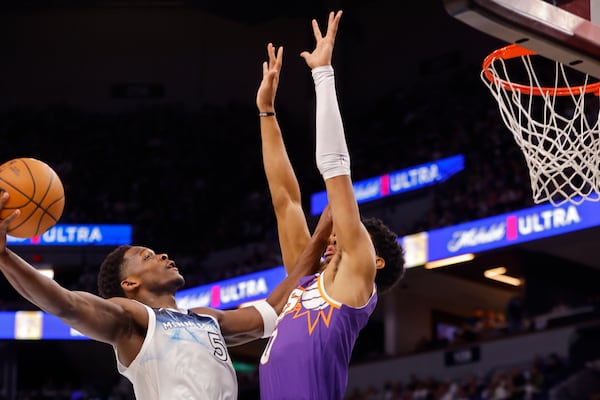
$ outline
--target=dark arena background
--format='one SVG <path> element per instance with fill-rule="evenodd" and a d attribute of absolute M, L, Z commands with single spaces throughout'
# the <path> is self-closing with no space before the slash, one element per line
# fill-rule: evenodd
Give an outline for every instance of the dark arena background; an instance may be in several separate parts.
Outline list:
<path fill-rule="evenodd" d="M 255 101 L 268 41 L 286 47 L 276 107 L 290 156 L 298 174 L 307 215 L 312 227 L 311 196 L 325 189 L 314 162 L 314 92 L 311 75 L 299 53 L 315 45 L 309 21 L 314 17 L 323 25 L 330 10 L 344 9 L 333 57 L 339 96 L 352 162 L 352 179 L 357 182 L 380 176 L 395 177 L 404 190 L 359 204 L 363 215 L 381 217 L 404 241 L 408 266 L 404 279 L 392 292 L 381 297 L 371 321 L 361 333 L 352 356 L 347 399 L 600 399 L 600 289 L 600 257 L 596 243 L 600 228 L 600 202 L 551 206 L 532 202 L 529 171 L 522 153 L 499 116 L 498 106 L 479 77 L 483 58 L 506 42 L 473 28 L 450 16 L 441 0 L 410 2 L 379 0 L 276 2 L 169 0 L 25 0 L 0 3 L 0 162 L 19 157 L 37 157 L 53 167 L 64 183 L 66 200 L 63 218 L 43 243 L 8 245 L 33 265 L 53 270 L 55 280 L 69 289 L 97 292 L 96 275 L 100 261 L 115 246 L 95 243 L 87 230 L 66 227 L 124 225 L 131 227 L 131 241 L 170 254 L 186 279 L 186 290 L 268 271 L 281 265 L 275 219 L 262 166 L 259 125 Z M 38 309 L 20 297 L 2 276 L 0 280 L 0 400 L 133 400 L 130 384 L 118 375 L 111 347 L 80 338 L 18 337 L 17 329 L 7 328 L 17 312 Z M 265 344 L 264 340 L 229 349 L 239 376 L 240 400 L 258 399 L 258 360 Z M 414 171 L 432 171 L 431 163 L 461 155 L 463 166 L 439 181 Z M 237 300 L 248 294 L 248 286 L 222 284 L 223 293 Z M 433 262 L 448 258 L 455 249 L 467 258 L 437 268 Z"/>

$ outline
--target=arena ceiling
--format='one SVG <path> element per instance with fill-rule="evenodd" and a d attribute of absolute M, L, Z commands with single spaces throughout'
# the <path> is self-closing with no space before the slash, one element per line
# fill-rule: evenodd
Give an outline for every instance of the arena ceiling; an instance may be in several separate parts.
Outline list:
<path fill-rule="evenodd" d="M 217 1 L 195 0 L 71 0 L 23 0 L 16 2 L 6 2 L 0 5 L 0 10 L 36 10 L 67 8 L 187 8 L 200 9 L 223 18 L 246 24 L 256 24 L 277 17 L 313 17 L 316 11 L 320 14 L 329 7 L 338 7 L 337 2 L 333 2 L 314 0 L 308 0 L 300 2 L 284 2 L 272 0 L 268 0 L 258 3 L 240 0 L 223 2 Z"/>

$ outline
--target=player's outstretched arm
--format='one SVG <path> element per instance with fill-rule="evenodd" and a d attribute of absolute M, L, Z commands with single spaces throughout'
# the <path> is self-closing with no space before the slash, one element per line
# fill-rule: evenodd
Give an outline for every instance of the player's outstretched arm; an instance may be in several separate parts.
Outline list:
<path fill-rule="evenodd" d="M 271 42 L 267 46 L 268 60 L 262 63 L 262 80 L 257 92 L 256 102 L 260 117 L 260 123 L 263 164 L 277 221 L 278 234 L 282 255 L 283 263 L 288 273 L 309 240 L 310 234 L 302 207 L 300 188 L 286 150 L 280 127 L 276 115 L 268 113 L 275 113 L 275 101 L 283 59 L 283 47 L 275 48 Z"/>
<path fill-rule="evenodd" d="M 362 223 L 350 176 L 350 158 L 346 141 L 342 119 L 337 99 L 334 70 L 331 64 L 334 45 L 342 12 L 329 13 L 326 34 L 323 36 L 317 22 L 313 19 L 312 26 L 316 44 L 312 52 L 305 51 L 301 53 L 311 71 L 315 85 L 316 99 L 316 163 L 324 179 L 333 218 L 333 222 L 340 262 L 335 281 L 330 287 L 335 299 L 354 306 L 363 306 L 372 294 L 376 268 L 376 257 L 374 248 L 368 232 Z M 354 290 L 347 290 L 350 286 Z"/>
<path fill-rule="evenodd" d="M 298 283 L 299 279 L 305 276 L 314 274 L 321 269 L 321 258 L 328 245 L 333 226 L 333 222 L 331 209 L 328 205 L 323 211 L 312 235 L 285 280 L 283 281 L 272 291 L 267 300 L 278 313 L 281 313 L 288 299 L 288 296 Z"/>
<path fill-rule="evenodd" d="M 290 273 L 270 294 L 265 301 L 254 306 L 244 307 L 236 310 L 226 311 L 199 309 L 193 311 L 213 314 L 219 320 L 222 332 L 229 346 L 239 345 L 263 337 L 268 337 L 274 328 L 277 317 L 282 311 L 292 290 L 296 287 L 300 278 L 313 273 L 320 269 L 321 257 L 327 245 L 332 228 L 332 220 L 329 206 L 323 212 L 313 234 L 305 248 L 298 258 Z"/>
<path fill-rule="evenodd" d="M 129 314 L 125 312 L 123 307 L 89 293 L 66 290 L 56 282 L 42 274 L 19 256 L 7 248 L 6 238 L 8 226 L 19 214 L 18 210 L 0 222 L 0 270 L 12 286 L 16 289 L 19 294 L 42 310 L 59 317 L 69 325 L 88 337 L 111 344 L 116 343 L 119 332 L 125 327 L 129 320 Z M 8 200 L 8 194 L 4 191 L 0 198 L 0 210 Z"/>

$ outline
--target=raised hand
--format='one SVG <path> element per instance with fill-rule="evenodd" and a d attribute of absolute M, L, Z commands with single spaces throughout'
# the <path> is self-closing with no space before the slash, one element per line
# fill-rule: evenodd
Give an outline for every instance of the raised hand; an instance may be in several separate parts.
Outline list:
<path fill-rule="evenodd" d="M 0 253 L 4 253 L 6 250 L 6 237 L 8 228 L 14 219 L 20 215 L 20 210 L 17 209 L 4 219 L 0 220 Z M 2 191 L 0 195 L 0 210 L 2 209 L 7 201 L 9 196 L 7 192 Z"/>
<path fill-rule="evenodd" d="M 336 36 L 340 19 L 342 15 L 342 11 L 341 10 L 336 13 L 332 12 L 329 13 L 326 35 L 323 37 L 320 29 L 316 20 L 312 19 L 312 26 L 314 35 L 316 42 L 315 48 L 312 52 L 304 51 L 299 55 L 304 58 L 304 59 L 309 67 L 312 69 L 320 66 L 331 65 L 332 55 Z"/>
<path fill-rule="evenodd" d="M 257 93 L 256 100 L 257 107 L 260 112 L 270 112 L 274 111 L 274 104 L 279 80 L 279 76 L 282 64 L 283 52 L 283 47 L 279 47 L 276 52 L 272 43 L 267 44 L 268 61 L 263 62 L 263 77 Z"/>

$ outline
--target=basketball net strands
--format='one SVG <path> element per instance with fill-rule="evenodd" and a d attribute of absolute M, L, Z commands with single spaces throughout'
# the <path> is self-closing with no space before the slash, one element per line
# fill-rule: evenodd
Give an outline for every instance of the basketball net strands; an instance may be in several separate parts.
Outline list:
<path fill-rule="evenodd" d="M 484 60 L 481 77 L 498 104 L 502 121 L 512 133 L 516 143 L 521 148 L 528 167 L 534 203 L 548 202 L 558 205 L 568 202 L 579 204 L 586 200 L 600 201 L 600 82 L 587 74 L 573 70 L 560 62 L 550 60 L 518 45 L 513 44 L 494 51 Z"/>
<path fill-rule="evenodd" d="M 502 120 L 521 149 L 528 167 L 534 203 L 549 202 L 556 206 L 568 202 L 579 204 L 587 200 L 600 202 L 600 82 L 600 27 L 595 21 L 599 10 L 588 0 L 551 1 L 533 0 L 443 0 L 447 11 L 456 18 L 482 31 L 512 44 L 492 52 L 482 63 L 481 78 L 497 102 Z"/>

